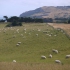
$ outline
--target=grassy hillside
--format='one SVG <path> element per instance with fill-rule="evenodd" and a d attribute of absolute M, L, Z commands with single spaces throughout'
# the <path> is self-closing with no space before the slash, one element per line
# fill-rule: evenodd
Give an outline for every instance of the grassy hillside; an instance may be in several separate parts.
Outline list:
<path fill-rule="evenodd" d="M 43 18 L 69 18 L 70 16 L 70 6 L 56 6 L 58 7 L 52 6 L 44 6 L 39 8 L 38 8 L 34 10 L 27 11 L 20 14 L 20 17 L 26 17 L 24 16 L 28 17 L 32 17 Z"/>
<path fill-rule="evenodd" d="M 32 24 L 23 24 L 23 26 L 19 27 L 14 27 L 6 28 L 4 24 L 2 25 L 1 23 L 0 28 L 0 62 L 13 62 L 11 61 L 15 59 L 17 62 L 32 63 L 51 63 L 53 64 L 56 59 L 60 60 L 65 64 L 70 64 L 70 59 L 65 59 L 65 56 L 68 54 L 70 54 L 70 41 L 63 32 L 56 30 L 51 27 L 47 24 L 46 23 L 40 24 L 42 23 L 38 24 L 35 24 L 36 23 Z M 60 52 L 57 54 L 53 53 L 52 50 L 52 49 L 56 49 Z M 41 60 L 41 55 L 44 55 L 48 58 L 44 60 L 42 58 Z M 52 54 L 54 56 L 51 59 L 47 57 L 50 55 L 48 54 Z M 15 45 L 19 42 L 20 42 L 22 43 L 18 46 Z M 47 31 L 47 33 L 46 33 L 42 31 Z M 48 36 L 51 34 L 52 34 L 52 36 Z M 38 34 L 38 36 L 35 35 Z M 25 29 L 27 30 L 24 30 Z"/>

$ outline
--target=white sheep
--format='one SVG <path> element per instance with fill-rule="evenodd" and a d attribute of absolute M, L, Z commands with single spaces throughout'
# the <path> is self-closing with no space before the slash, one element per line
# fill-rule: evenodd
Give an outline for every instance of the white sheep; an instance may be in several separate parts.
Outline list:
<path fill-rule="evenodd" d="M 46 56 L 42 55 L 41 57 L 42 59 L 46 59 Z"/>
<path fill-rule="evenodd" d="M 43 33 L 47 33 L 47 31 L 43 31 Z"/>
<path fill-rule="evenodd" d="M 19 30 L 20 29 L 15 30 L 18 32 Z"/>
<path fill-rule="evenodd" d="M 21 42 L 18 42 L 18 44 L 21 44 Z"/>
<path fill-rule="evenodd" d="M 45 34 L 48 35 L 49 37 L 49 34 Z"/>
<path fill-rule="evenodd" d="M 25 33 L 26 33 L 26 32 L 25 31 Z"/>
<path fill-rule="evenodd" d="M 70 58 L 70 55 L 66 55 L 66 58 Z"/>
<path fill-rule="evenodd" d="M 26 28 L 24 28 L 24 31 L 26 31 Z"/>
<path fill-rule="evenodd" d="M 55 60 L 56 63 L 61 63 L 61 61 L 59 60 Z"/>
<path fill-rule="evenodd" d="M 52 49 L 53 52 L 58 53 L 58 50 Z"/>
<path fill-rule="evenodd" d="M 38 34 L 35 35 L 38 36 Z"/>
<path fill-rule="evenodd" d="M 23 36 L 23 34 L 20 35 Z"/>
<path fill-rule="evenodd" d="M 31 35 L 31 33 L 28 34 Z"/>
<path fill-rule="evenodd" d="M 14 64 L 16 61 L 17 60 L 13 60 Z"/>
<path fill-rule="evenodd" d="M 22 38 L 27 38 L 25 36 Z"/>
<path fill-rule="evenodd" d="M 56 35 L 55 35 L 53 36 L 58 36 Z"/>
<path fill-rule="evenodd" d="M 34 29 L 33 30 L 34 32 Z"/>
<path fill-rule="evenodd" d="M 39 28 L 38 31 L 41 31 Z"/>
<path fill-rule="evenodd" d="M 49 35 L 50 37 L 52 36 L 50 35 Z"/>
<path fill-rule="evenodd" d="M 16 46 L 19 46 L 19 44 L 16 44 Z"/>
<path fill-rule="evenodd" d="M 52 58 L 52 55 L 50 53 L 49 58 Z"/>

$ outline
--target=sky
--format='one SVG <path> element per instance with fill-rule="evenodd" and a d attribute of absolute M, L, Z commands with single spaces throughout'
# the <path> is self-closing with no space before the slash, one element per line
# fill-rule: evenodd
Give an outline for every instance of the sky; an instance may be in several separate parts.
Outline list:
<path fill-rule="evenodd" d="M 5 16 L 9 16 L 7 17 L 14 16 L 18 16 L 24 12 L 31 10 L 33 10 L 40 7 L 45 6 L 70 6 L 70 0 L 0 0 L 0 17 Z"/>

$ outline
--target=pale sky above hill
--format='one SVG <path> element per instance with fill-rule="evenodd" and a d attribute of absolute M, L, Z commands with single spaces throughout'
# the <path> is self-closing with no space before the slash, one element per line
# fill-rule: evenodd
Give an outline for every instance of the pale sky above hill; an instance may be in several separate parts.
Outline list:
<path fill-rule="evenodd" d="M 10 16 L 18 16 L 22 13 L 26 11 L 33 10 L 40 7 L 45 6 L 70 6 L 70 0 L 0 0 L 0 17 L 5 16 L 3 15 Z"/>

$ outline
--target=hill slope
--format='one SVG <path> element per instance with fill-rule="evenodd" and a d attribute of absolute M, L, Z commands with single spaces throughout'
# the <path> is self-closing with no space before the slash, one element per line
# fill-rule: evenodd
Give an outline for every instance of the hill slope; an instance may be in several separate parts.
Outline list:
<path fill-rule="evenodd" d="M 39 63 L 54 63 L 54 60 L 58 59 L 62 61 L 65 64 L 70 64 L 70 59 L 65 59 L 65 56 L 68 54 L 70 54 L 70 39 L 68 39 L 68 37 L 62 32 L 54 29 L 50 26 L 46 24 L 42 23 L 43 24 L 36 24 L 32 23 L 34 24 L 23 24 L 23 26 L 19 27 L 20 26 L 16 27 L 5 28 L 1 25 L 0 26 L 1 26 L 3 27 L 0 27 L 0 38 L 1 36 L 0 41 L 0 62 L 12 62 L 12 60 L 16 60 L 18 62 L 33 63 L 31 62 L 36 63 L 36 62 Z M 52 49 L 56 49 L 60 52 L 57 54 L 53 52 L 52 53 Z M 45 55 L 47 58 L 48 59 L 43 60 L 41 59 L 41 55 Z M 52 59 L 48 58 L 49 55 L 50 54 L 54 55 L 53 56 Z M 22 43 L 18 46 L 15 45 L 19 42 L 20 42 Z"/>
<path fill-rule="evenodd" d="M 20 17 L 32 17 L 45 18 L 62 18 L 62 17 L 66 18 L 70 17 L 70 6 L 56 6 L 58 7 L 50 6 L 45 6 L 43 7 L 37 8 L 37 9 L 25 12 L 21 14 L 20 13 Z"/>

